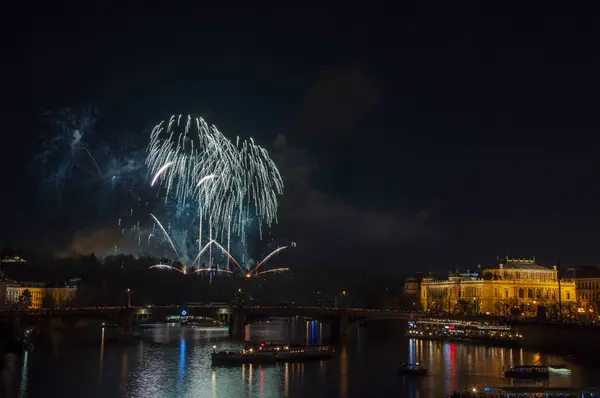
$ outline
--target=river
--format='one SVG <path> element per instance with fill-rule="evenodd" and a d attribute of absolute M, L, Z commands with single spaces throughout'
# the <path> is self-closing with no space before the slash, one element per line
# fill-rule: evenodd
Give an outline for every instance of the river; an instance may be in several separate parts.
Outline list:
<path fill-rule="evenodd" d="M 281 364 L 270 366 L 247 366 L 224 368 L 211 368 L 210 355 L 214 345 L 223 350 L 237 348 L 242 344 L 230 340 L 225 329 L 189 328 L 171 324 L 162 324 L 142 330 L 142 339 L 126 347 L 116 343 L 104 343 L 63 347 L 58 350 L 37 349 L 4 368 L 2 378 L 5 396 L 18 397 L 141 397 L 221 397 L 225 398 L 246 397 L 404 397 L 429 398 L 440 397 L 454 390 L 510 385 L 502 376 L 502 369 L 510 364 L 569 363 L 573 371 L 569 376 L 551 375 L 550 386 L 592 386 L 600 370 L 580 367 L 566 359 L 520 349 L 508 349 L 414 340 L 403 336 L 405 323 L 381 321 L 353 330 L 345 345 L 338 348 L 338 356 L 330 360 L 300 364 Z M 320 343 L 327 337 L 327 327 L 318 323 L 301 323 L 287 329 L 279 324 L 263 324 L 249 328 L 247 337 L 256 340 L 275 341 L 292 338 Z M 429 369 L 429 376 L 420 379 L 399 377 L 396 373 L 399 363 L 404 360 L 419 362 Z"/>

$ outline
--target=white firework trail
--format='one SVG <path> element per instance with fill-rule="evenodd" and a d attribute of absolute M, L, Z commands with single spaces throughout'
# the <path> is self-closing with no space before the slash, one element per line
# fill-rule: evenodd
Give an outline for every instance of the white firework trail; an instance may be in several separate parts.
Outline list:
<path fill-rule="evenodd" d="M 150 186 L 154 186 L 155 182 L 166 169 L 174 164 L 174 162 L 168 162 L 159 169 L 154 176 L 151 182 Z"/>
<path fill-rule="evenodd" d="M 223 251 L 222 252 L 226 254 L 238 267 L 241 271 L 242 273 L 246 273 L 245 272 L 243 268 L 227 250 L 221 245 L 218 242 L 214 241 L 213 240 L 213 244 L 214 244 L 219 248 Z"/>
<path fill-rule="evenodd" d="M 150 214 L 151 216 L 161 229 L 164 233 L 174 251 L 177 256 L 178 260 L 180 258 L 179 254 L 170 236 L 165 229 L 162 224 L 158 219 L 158 218 L 151 213 Z"/>
<path fill-rule="evenodd" d="M 155 268 L 159 269 L 174 270 L 183 274 L 187 274 L 187 272 L 185 268 L 183 266 L 181 269 L 167 264 L 158 264 L 148 267 L 151 269 Z"/>
<path fill-rule="evenodd" d="M 199 181 L 197 186 L 200 186 L 202 183 L 211 179 L 214 179 L 220 177 L 217 175 L 213 174 L 204 177 Z"/>
<path fill-rule="evenodd" d="M 191 272 L 193 273 L 208 272 L 209 272 L 213 271 L 217 273 L 222 273 L 233 274 L 233 272 L 228 270 L 222 269 L 201 268 L 200 268 L 197 269 Z"/>
<path fill-rule="evenodd" d="M 214 242 L 215 241 L 211 240 L 200 250 L 198 254 L 194 260 L 191 265 L 193 266 L 200 258 L 207 248 L 211 246 Z"/>
<path fill-rule="evenodd" d="M 258 276 L 265 275 L 265 274 L 272 273 L 278 273 L 287 272 L 291 270 L 288 268 L 275 268 L 277 269 L 273 269 L 259 272 L 254 275 Z"/>
<path fill-rule="evenodd" d="M 258 262 L 256 266 L 251 272 L 252 273 L 256 273 L 259 267 L 266 263 L 269 259 L 278 253 L 282 251 L 291 247 L 295 247 L 297 245 L 293 241 L 290 245 L 278 247 L 278 248 L 274 250 L 270 253 L 262 260 Z"/>

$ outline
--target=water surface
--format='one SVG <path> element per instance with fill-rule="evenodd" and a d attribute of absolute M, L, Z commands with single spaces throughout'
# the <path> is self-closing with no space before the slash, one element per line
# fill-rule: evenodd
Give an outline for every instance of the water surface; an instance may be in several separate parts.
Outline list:
<path fill-rule="evenodd" d="M 214 345 L 222 349 L 238 349 L 243 343 L 230 341 L 225 329 L 190 328 L 164 324 L 144 330 L 142 340 L 126 347 L 116 344 L 91 344 L 86 346 L 64 347 L 57 351 L 37 349 L 12 365 L 12 372 L 4 370 L 3 381 L 11 396 L 32 397 L 178 397 L 343 397 L 440 397 L 452 391 L 475 387 L 511 385 L 511 381 L 503 378 L 502 370 L 510 364 L 534 364 L 569 363 L 568 359 L 517 349 L 508 349 L 414 340 L 403 337 L 403 323 L 374 323 L 353 331 L 346 345 L 339 348 L 337 357 L 330 360 L 311 363 L 211 368 L 210 354 Z M 318 343 L 326 336 L 320 323 L 303 324 L 304 330 L 285 328 L 281 324 L 253 326 L 249 331 L 257 339 L 270 341 L 293 337 Z M 551 375 L 550 386 L 590 386 L 600 370 L 584 368 L 570 363 L 574 373 L 568 376 Z M 426 377 L 418 379 L 397 376 L 398 363 L 405 360 L 422 363 L 431 373 Z"/>

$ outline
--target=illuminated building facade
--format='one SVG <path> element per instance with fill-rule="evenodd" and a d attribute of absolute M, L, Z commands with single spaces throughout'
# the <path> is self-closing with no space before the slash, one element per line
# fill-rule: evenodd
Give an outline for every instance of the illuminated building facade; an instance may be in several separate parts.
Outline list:
<path fill-rule="evenodd" d="M 6 284 L 5 295 L 5 300 L 6 304 L 18 304 L 21 297 L 26 290 L 31 294 L 31 304 L 28 308 L 37 309 L 42 308 L 45 297 L 50 297 L 53 299 L 54 305 L 60 305 L 66 303 L 74 298 L 77 291 L 77 287 L 73 285 L 68 285 L 64 287 L 46 287 L 45 283 L 27 282 L 18 283 L 14 282 L 10 282 Z"/>
<path fill-rule="evenodd" d="M 578 266 L 580 267 L 569 268 L 570 274 L 574 280 L 577 288 L 577 300 L 580 308 L 587 312 L 591 312 L 597 314 L 600 307 L 600 267 L 588 266 Z"/>
<path fill-rule="evenodd" d="M 0 259 L 0 263 L 26 263 L 26 260 L 19 256 L 15 255 L 13 256 L 6 256 Z"/>
<path fill-rule="evenodd" d="M 576 286 L 574 281 L 559 280 L 557 267 L 549 268 L 536 264 L 534 259 L 516 259 L 507 257 L 497 268 L 479 269 L 477 274 L 470 273 L 464 274 L 454 273 L 446 280 L 438 280 L 431 278 L 424 278 L 421 284 L 421 303 L 424 310 L 437 311 L 449 313 L 459 313 L 505 315 L 514 312 L 533 314 L 539 306 L 543 306 L 555 308 L 560 303 L 567 304 L 576 302 Z"/>

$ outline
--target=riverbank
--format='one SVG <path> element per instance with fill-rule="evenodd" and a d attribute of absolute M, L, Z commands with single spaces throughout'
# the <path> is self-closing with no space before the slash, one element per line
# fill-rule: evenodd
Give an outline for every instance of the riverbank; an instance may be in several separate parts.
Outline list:
<path fill-rule="evenodd" d="M 578 325 L 552 324 L 519 323 L 515 325 L 523 336 L 522 347 L 529 350 L 536 350 L 559 355 L 569 355 L 574 357 L 574 361 L 586 365 L 600 365 L 600 359 L 600 329 L 587 327 Z"/>

